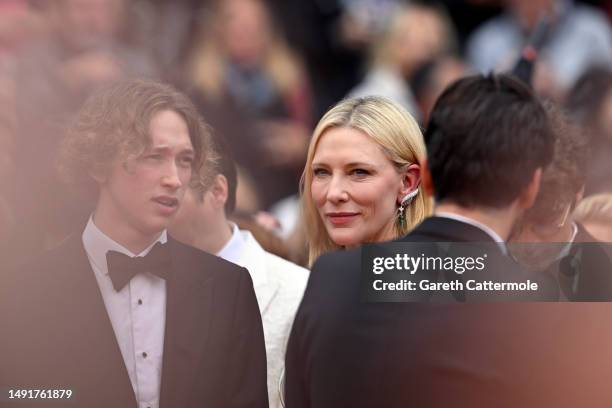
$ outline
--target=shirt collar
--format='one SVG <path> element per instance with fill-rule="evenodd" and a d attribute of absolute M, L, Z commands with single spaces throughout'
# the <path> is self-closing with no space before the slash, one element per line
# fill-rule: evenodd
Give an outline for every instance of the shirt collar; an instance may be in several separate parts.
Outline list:
<path fill-rule="evenodd" d="M 216 255 L 222 258 L 231 262 L 236 263 L 239 261 L 245 245 L 245 241 L 238 227 L 234 222 L 229 222 L 232 229 L 232 235 L 230 239 Z"/>
<path fill-rule="evenodd" d="M 471 218 L 453 213 L 445 212 L 436 212 L 434 216 L 451 219 L 465 223 L 473 226 L 481 230 L 488 235 L 491 239 L 497 243 L 504 254 L 507 254 L 507 249 L 504 241 L 493 229 L 482 223 Z"/>
<path fill-rule="evenodd" d="M 106 253 L 111 250 L 119 252 L 131 257 L 142 256 L 146 255 L 157 242 L 164 244 L 167 242 L 167 233 L 165 229 L 154 242 L 139 254 L 135 254 L 108 236 L 95 225 L 92 214 L 89 219 L 82 236 L 83 244 L 90 261 L 95 267 L 94 269 L 97 273 L 108 274 L 108 268 L 106 258 Z"/>
<path fill-rule="evenodd" d="M 574 243 L 576 236 L 578 232 L 578 228 L 576 223 L 572 223 L 572 234 L 570 238 L 564 246 L 560 253 L 559 258 L 559 259 L 569 255 L 570 250 L 572 246 Z"/>

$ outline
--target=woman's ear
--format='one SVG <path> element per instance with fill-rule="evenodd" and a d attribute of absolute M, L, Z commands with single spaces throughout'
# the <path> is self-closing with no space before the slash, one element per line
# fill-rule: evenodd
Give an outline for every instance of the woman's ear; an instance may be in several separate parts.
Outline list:
<path fill-rule="evenodd" d="M 403 169 L 401 173 L 402 179 L 402 185 L 398 194 L 397 203 L 400 204 L 406 195 L 410 194 L 418 188 L 421 182 L 421 166 L 418 164 L 411 164 L 404 169 Z"/>

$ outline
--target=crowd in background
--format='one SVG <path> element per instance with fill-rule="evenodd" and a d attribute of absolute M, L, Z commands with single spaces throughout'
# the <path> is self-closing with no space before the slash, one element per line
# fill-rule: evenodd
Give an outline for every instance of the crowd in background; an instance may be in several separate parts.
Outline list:
<path fill-rule="evenodd" d="M 388 97 L 407 109 L 424 128 L 435 100 L 447 85 L 468 73 L 511 70 L 534 29 L 546 18 L 548 27 L 534 72 L 533 85 L 539 94 L 565 106 L 586 137 L 591 148 L 586 170 L 586 195 L 612 192 L 608 154 L 612 149 L 612 11 L 606 2 L 559 0 L 475 0 L 453 1 L 349 0 L 245 0 L 202 1 L 122 0 L 5 0 L 0 3 L 0 229 L 2 248 L 17 259 L 54 245 L 85 222 L 93 204 L 77 198 L 57 178 L 57 150 L 66 125 L 92 91 L 119 78 L 142 76 L 170 82 L 188 94 L 216 134 L 225 140 L 237 165 L 238 189 L 234 216 L 254 225 L 274 252 L 305 265 L 307 251 L 300 222 L 298 188 L 313 127 L 325 111 L 344 97 L 376 94 Z"/>

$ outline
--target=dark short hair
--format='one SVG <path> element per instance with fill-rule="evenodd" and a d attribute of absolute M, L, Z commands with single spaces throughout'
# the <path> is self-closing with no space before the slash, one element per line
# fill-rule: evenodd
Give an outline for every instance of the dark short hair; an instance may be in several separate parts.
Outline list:
<path fill-rule="evenodd" d="M 138 79 L 131 79 L 116 83 L 95 92 L 85 103 L 68 129 L 61 147 L 59 167 L 65 181 L 76 186 L 90 186 L 94 184 L 89 174 L 103 174 L 109 171 L 111 165 L 117 160 L 125 160 L 129 157 L 141 154 L 151 143 L 149 128 L 152 118 L 158 113 L 165 110 L 174 111 L 185 120 L 195 155 L 193 167 L 194 173 L 198 173 L 209 162 L 211 148 L 210 133 L 209 129 L 188 97 L 171 86 L 150 80 Z"/>
<path fill-rule="evenodd" d="M 481 206 L 501 209 L 511 204 L 528 185 L 536 169 L 546 167 L 552 160 L 554 138 L 546 111 L 531 89 L 519 80 L 506 74 L 484 76 L 480 75 L 462 78 L 448 87 L 435 104 L 425 134 L 429 165 L 437 201 L 451 201 L 465 207 Z"/>
<path fill-rule="evenodd" d="M 558 219 L 566 209 L 568 205 L 575 204 L 576 195 L 584 186 L 586 178 L 586 167 L 589 153 L 588 142 L 584 132 L 571 121 L 565 112 L 551 103 L 547 103 L 545 107 L 548 112 L 555 138 L 554 153 L 552 162 L 543 173 L 539 193 L 533 206 L 525 213 L 524 218 L 528 223 L 549 224 Z"/>
<path fill-rule="evenodd" d="M 197 193 L 197 197 L 202 201 L 206 191 L 210 188 L 211 180 L 218 175 L 222 175 L 226 178 L 228 185 L 228 196 L 224 207 L 226 215 L 230 215 L 234 212 L 236 205 L 236 200 L 237 186 L 238 182 L 236 165 L 231 150 L 227 141 L 218 134 L 213 132 L 212 137 L 212 145 L 214 152 L 214 163 L 211 167 L 210 172 L 210 177 L 206 174 L 201 174 L 200 179 L 192 181 L 192 189 Z"/>

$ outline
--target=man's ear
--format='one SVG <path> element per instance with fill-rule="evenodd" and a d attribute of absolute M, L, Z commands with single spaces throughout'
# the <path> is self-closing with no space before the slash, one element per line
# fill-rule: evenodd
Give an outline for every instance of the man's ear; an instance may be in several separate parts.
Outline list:
<path fill-rule="evenodd" d="M 228 183 L 226 178 L 223 174 L 219 174 L 214 177 L 213 182 L 211 186 L 210 191 L 213 203 L 216 208 L 224 208 L 225 205 L 228 199 Z"/>
<path fill-rule="evenodd" d="M 432 197 L 435 195 L 435 191 L 430 171 L 428 167 L 428 162 L 426 158 L 421 161 L 421 181 L 422 187 L 424 192 L 427 196 Z"/>
<path fill-rule="evenodd" d="M 404 197 L 418 188 L 421 182 L 421 169 L 419 164 L 411 164 L 402 170 L 402 186 L 398 194 L 397 201 L 398 204 L 401 203 Z"/>
<path fill-rule="evenodd" d="M 542 172 L 542 168 L 537 168 L 534 172 L 530 181 L 526 188 L 522 191 L 518 198 L 518 202 L 519 208 L 525 210 L 533 206 L 537 197 L 540 187 Z"/>

